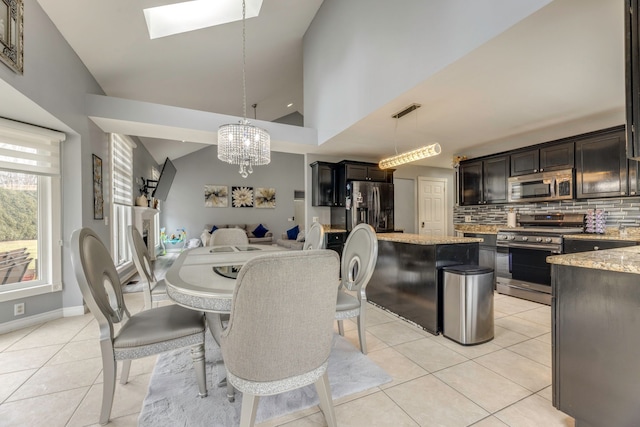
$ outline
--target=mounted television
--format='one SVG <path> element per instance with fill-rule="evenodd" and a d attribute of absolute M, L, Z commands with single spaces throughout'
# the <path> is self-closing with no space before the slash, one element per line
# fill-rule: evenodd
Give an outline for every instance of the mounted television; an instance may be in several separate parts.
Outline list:
<path fill-rule="evenodd" d="M 176 173 L 176 169 L 175 167 L 168 157 L 167 157 L 165 161 L 159 178 L 155 188 L 152 194 L 153 198 L 165 201 L 167 197 Z"/>

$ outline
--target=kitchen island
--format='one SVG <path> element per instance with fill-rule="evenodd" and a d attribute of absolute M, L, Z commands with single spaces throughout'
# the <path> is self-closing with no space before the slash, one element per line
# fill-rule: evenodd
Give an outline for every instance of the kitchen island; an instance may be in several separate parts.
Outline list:
<path fill-rule="evenodd" d="M 548 257 L 546 261 L 552 264 L 552 343 L 553 406 L 575 418 L 577 427 L 622 426 L 639 426 L 638 396 L 640 396 L 640 374 L 638 368 L 640 357 L 640 246 L 594 251 Z"/>
<path fill-rule="evenodd" d="M 421 326 L 432 334 L 438 334 L 442 328 L 442 273 L 441 268 L 452 265 L 467 264 L 477 265 L 479 256 L 479 243 L 483 239 L 445 236 L 426 236 L 404 233 L 378 233 L 378 257 L 375 269 L 366 290 L 368 300 Z"/>

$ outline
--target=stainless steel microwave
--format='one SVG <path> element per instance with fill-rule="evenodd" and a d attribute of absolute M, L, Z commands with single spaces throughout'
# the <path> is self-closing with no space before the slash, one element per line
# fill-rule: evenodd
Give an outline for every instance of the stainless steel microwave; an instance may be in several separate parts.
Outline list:
<path fill-rule="evenodd" d="M 573 169 L 567 169 L 558 171 L 544 172 L 508 178 L 508 201 L 512 203 L 563 200 L 574 198 L 574 176 Z"/>

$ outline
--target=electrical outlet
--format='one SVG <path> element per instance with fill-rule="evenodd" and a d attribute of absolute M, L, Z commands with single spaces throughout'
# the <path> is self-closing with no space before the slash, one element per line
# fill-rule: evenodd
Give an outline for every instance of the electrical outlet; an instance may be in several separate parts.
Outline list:
<path fill-rule="evenodd" d="M 468 223 L 472 221 L 472 219 L 471 215 L 465 215 L 464 220 L 467 224 Z"/>
<path fill-rule="evenodd" d="M 294 221 L 294 217 L 289 217 L 286 219 L 290 222 L 293 222 Z"/>
<path fill-rule="evenodd" d="M 26 314 L 25 313 L 25 303 L 16 303 L 18 304 L 14 304 L 14 316 L 18 316 Z"/>
<path fill-rule="evenodd" d="M 319 221 L 319 217 L 314 217 L 316 216 L 312 217 L 312 222 L 314 222 L 314 223 Z"/>

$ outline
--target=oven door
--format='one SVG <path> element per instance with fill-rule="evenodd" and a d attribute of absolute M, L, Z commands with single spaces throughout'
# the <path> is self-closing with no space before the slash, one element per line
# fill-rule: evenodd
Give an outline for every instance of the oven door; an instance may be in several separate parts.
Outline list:
<path fill-rule="evenodd" d="M 509 247 L 498 247 L 496 259 L 496 287 L 498 292 L 550 305 L 551 287 L 551 265 L 545 261 L 548 256 L 560 253 L 556 246 L 541 246 L 511 243 Z"/>

